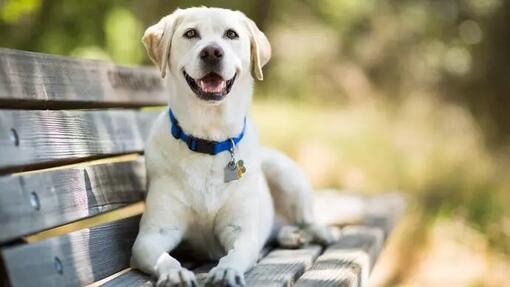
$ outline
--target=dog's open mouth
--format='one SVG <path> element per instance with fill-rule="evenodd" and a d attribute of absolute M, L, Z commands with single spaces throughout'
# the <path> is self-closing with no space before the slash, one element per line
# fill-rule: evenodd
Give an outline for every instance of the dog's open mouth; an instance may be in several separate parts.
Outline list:
<path fill-rule="evenodd" d="M 190 76 L 183 69 L 183 73 L 186 80 L 191 89 L 200 99 L 208 101 L 218 101 L 223 99 L 230 91 L 236 78 L 236 74 L 229 80 L 225 80 L 219 75 L 215 73 L 209 73 L 203 77 L 199 79 L 195 79 Z"/>

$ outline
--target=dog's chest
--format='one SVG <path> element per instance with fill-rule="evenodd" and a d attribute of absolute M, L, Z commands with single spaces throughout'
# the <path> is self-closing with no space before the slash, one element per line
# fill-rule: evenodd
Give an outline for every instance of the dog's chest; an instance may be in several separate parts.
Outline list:
<path fill-rule="evenodd" d="M 247 152 L 251 150 L 244 145 L 240 145 L 236 155 L 238 159 L 242 159 L 246 164 L 246 173 L 238 180 L 225 182 L 225 168 L 231 160 L 231 156 L 227 151 L 213 156 L 199 154 L 185 150 L 180 152 L 180 157 L 176 160 L 171 168 L 172 172 L 177 173 L 176 177 L 182 185 L 182 197 L 193 213 L 192 217 L 196 219 L 197 223 L 213 226 L 217 214 L 226 203 L 233 197 L 239 198 L 243 198 L 249 188 L 251 193 L 255 192 L 254 185 L 249 183 L 250 179 L 256 177 L 260 172 L 260 165 L 253 153 Z"/>
<path fill-rule="evenodd" d="M 228 190 L 229 184 L 224 182 L 224 177 L 223 170 L 228 161 L 228 160 L 221 155 L 214 157 L 203 157 L 199 159 L 188 158 L 180 165 L 185 193 L 191 207 L 195 210 L 200 210 L 206 213 L 213 213 L 222 206 L 221 205 L 225 198 L 226 191 Z"/>
<path fill-rule="evenodd" d="M 192 221 L 187 232 L 185 240 L 199 256 L 211 259 L 218 259 L 225 255 L 225 250 L 217 240 L 217 236 L 215 232 L 215 227 L 217 216 L 221 211 L 222 207 L 226 205 L 226 201 L 232 196 L 232 193 L 241 192 L 240 188 L 243 184 L 239 181 L 228 182 L 224 182 L 224 167 L 228 162 L 229 158 L 223 155 L 219 155 L 215 157 L 203 158 L 196 161 L 189 159 L 188 165 L 181 165 L 182 169 L 182 176 L 186 191 L 185 198 L 190 207 L 192 214 Z"/>

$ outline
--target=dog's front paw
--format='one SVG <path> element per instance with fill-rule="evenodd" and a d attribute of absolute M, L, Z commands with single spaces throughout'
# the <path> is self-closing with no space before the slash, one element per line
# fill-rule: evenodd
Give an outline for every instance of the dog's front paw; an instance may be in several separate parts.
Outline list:
<path fill-rule="evenodd" d="M 186 269 L 182 268 L 174 268 L 167 271 L 161 273 L 156 284 L 157 287 L 172 287 L 176 286 L 193 287 L 198 286 L 194 273 Z"/>
<path fill-rule="evenodd" d="M 231 268 L 215 267 L 209 272 L 205 283 L 206 286 L 215 286 L 213 287 L 220 286 L 245 286 L 245 282 L 243 274 Z"/>

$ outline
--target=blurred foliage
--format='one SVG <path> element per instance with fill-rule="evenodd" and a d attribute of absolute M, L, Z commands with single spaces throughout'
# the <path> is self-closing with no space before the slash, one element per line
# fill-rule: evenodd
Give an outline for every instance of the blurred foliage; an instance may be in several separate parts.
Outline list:
<path fill-rule="evenodd" d="M 253 114 L 259 124 L 264 142 L 285 150 L 300 162 L 312 179 L 316 187 L 337 187 L 370 193 L 396 189 L 408 192 L 414 216 L 412 233 L 427 236 L 426 227 L 439 218 L 460 218 L 477 231 L 483 233 L 492 250 L 510 254 L 510 73 L 510 1 L 500 0 L 280 0 L 243 1 L 95 0 L 83 1 L 47 0 L 2 0 L 0 4 L 0 46 L 49 53 L 108 60 L 127 65 L 150 64 L 140 43 L 143 29 L 178 7 L 206 5 L 242 10 L 262 27 L 270 39 L 273 49 L 273 58 L 265 71 L 267 80 L 258 84 Z M 408 262 L 412 256 L 407 253 L 402 256 L 402 262 Z M 401 249 L 411 253 L 412 245 Z M 391 282 L 400 281 L 399 274 Z"/>
<path fill-rule="evenodd" d="M 8 23 L 14 23 L 18 21 L 20 17 L 31 13 L 35 10 L 39 8 L 40 4 L 40 0 L 24 0 L 14 1 L 10 0 L 3 3 L 2 8 L 1 19 Z"/>

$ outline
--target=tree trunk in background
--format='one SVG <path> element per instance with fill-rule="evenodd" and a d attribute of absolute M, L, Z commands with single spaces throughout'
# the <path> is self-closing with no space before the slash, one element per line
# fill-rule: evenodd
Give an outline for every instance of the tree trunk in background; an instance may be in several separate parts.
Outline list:
<path fill-rule="evenodd" d="M 252 5 L 253 8 L 250 10 L 254 11 L 253 19 L 258 25 L 260 29 L 264 30 L 268 21 L 270 8 L 271 8 L 272 1 L 270 0 L 258 0 L 260 1 L 253 2 Z"/>
<path fill-rule="evenodd" d="M 506 144 L 510 139 L 510 30 L 508 28 L 510 16 L 510 1 L 503 1 L 502 7 L 488 20 L 485 31 L 483 42 L 473 53 L 473 64 L 472 75 L 465 81 L 461 84 L 459 92 L 463 94 L 466 101 L 476 116 L 478 117 L 487 136 L 490 144 L 497 145 Z"/>

